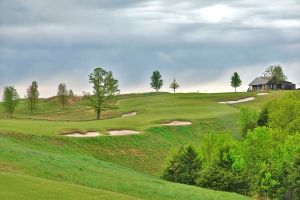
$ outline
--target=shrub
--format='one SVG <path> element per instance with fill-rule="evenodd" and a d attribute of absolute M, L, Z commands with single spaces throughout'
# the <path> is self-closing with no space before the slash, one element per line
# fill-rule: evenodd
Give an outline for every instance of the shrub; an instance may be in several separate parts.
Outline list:
<path fill-rule="evenodd" d="M 199 172 L 201 167 L 201 162 L 195 149 L 190 145 L 187 146 L 182 148 L 181 148 L 179 152 L 175 155 L 164 172 L 162 178 L 169 181 L 193 185 L 195 184 L 196 180 L 199 176 Z"/>
<path fill-rule="evenodd" d="M 209 157 L 210 161 L 205 163 L 202 167 L 199 178 L 197 180 L 197 185 L 203 187 L 212 189 L 232 192 L 236 192 L 244 194 L 246 193 L 248 188 L 247 180 L 243 172 L 243 162 L 239 159 L 237 147 L 237 142 L 230 137 L 224 135 L 222 136 L 210 136 L 206 137 L 201 147 L 201 158 L 209 154 L 214 158 L 210 158 Z M 213 152 L 213 154 L 210 153 Z"/>
<path fill-rule="evenodd" d="M 269 125 L 270 127 L 288 131 L 290 133 L 296 132 L 300 132 L 300 93 L 298 94 L 294 93 L 290 93 L 281 98 L 276 100 L 270 104 Z"/>
<path fill-rule="evenodd" d="M 269 117 L 269 113 L 268 106 L 264 106 L 262 109 L 262 110 L 259 115 L 257 123 L 258 126 L 266 126 L 268 125 Z"/>
<path fill-rule="evenodd" d="M 242 115 L 240 123 L 241 123 L 241 129 L 242 137 L 245 137 L 247 135 L 248 131 L 252 131 L 253 130 L 257 127 L 257 122 L 259 118 L 259 114 L 256 111 L 244 108 L 241 110 Z"/>

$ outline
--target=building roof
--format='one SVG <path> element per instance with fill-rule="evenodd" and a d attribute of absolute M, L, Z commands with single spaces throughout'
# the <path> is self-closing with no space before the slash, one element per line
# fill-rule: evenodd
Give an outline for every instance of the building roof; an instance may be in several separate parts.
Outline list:
<path fill-rule="evenodd" d="M 270 81 L 266 78 L 264 77 L 258 77 L 254 79 L 249 85 L 249 86 L 262 85 L 266 84 Z"/>

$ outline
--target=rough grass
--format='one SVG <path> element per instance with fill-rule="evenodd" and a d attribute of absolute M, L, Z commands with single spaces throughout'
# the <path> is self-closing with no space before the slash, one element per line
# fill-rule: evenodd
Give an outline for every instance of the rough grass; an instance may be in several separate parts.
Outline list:
<path fill-rule="evenodd" d="M 103 190 L 86 187 L 78 185 L 65 183 L 56 181 L 52 181 L 44 179 L 28 176 L 17 174 L 10 173 L 6 172 L 0 172 L 0 199 L 7 200 L 35 200 L 33 199 L 41 200 L 39 199 L 48 200 L 100 200 L 110 200 L 114 199 L 123 200 L 138 200 L 138 198 L 131 197 L 126 195 L 119 194 Z"/>

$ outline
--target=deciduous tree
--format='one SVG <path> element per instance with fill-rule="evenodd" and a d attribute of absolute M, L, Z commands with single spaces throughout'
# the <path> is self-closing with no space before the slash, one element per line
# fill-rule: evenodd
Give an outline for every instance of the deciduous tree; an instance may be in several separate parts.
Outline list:
<path fill-rule="evenodd" d="M 28 105 L 28 107 L 31 113 L 33 112 L 33 111 L 36 107 L 36 105 L 38 102 L 39 93 L 38 88 L 38 83 L 35 81 L 33 81 L 31 85 L 28 88 L 26 94 L 27 92 L 26 97 Z"/>
<path fill-rule="evenodd" d="M 7 113 L 10 118 L 13 116 L 13 113 L 15 109 L 19 102 L 19 96 L 16 89 L 12 86 L 8 86 L 4 88 L 3 99 L 3 105 Z"/>
<path fill-rule="evenodd" d="M 72 98 L 74 97 L 74 93 L 72 89 L 70 89 L 68 93 L 68 95 L 71 99 Z"/>
<path fill-rule="evenodd" d="M 265 72 L 264 75 L 264 77 L 268 78 L 272 84 L 277 85 L 275 84 L 280 84 L 287 79 L 286 75 L 285 75 L 281 66 L 279 65 L 275 65 L 273 66 L 269 66 Z"/>
<path fill-rule="evenodd" d="M 114 79 L 113 75 L 111 71 L 107 71 L 101 68 L 96 68 L 89 76 L 89 81 L 93 86 L 93 94 L 85 93 L 85 98 L 87 98 L 88 105 L 94 108 L 98 121 L 100 118 L 101 112 L 110 109 L 115 108 L 116 101 L 116 97 L 119 92 L 118 85 L 118 80 Z"/>
<path fill-rule="evenodd" d="M 163 81 L 161 75 L 159 71 L 154 71 L 151 77 L 151 82 L 150 84 L 152 88 L 156 90 L 157 93 L 158 91 L 162 86 L 163 84 Z"/>
<path fill-rule="evenodd" d="M 59 101 L 61 104 L 63 108 L 64 108 L 67 102 L 68 94 L 68 92 L 66 84 L 62 83 L 60 83 L 58 87 L 58 91 L 57 94 Z"/>
<path fill-rule="evenodd" d="M 234 72 L 233 76 L 231 78 L 231 86 L 235 88 L 235 92 L 236 92 L 236 88 L 240 86 L 241 86 L 242 82 L 238 73 L 236 72 Z"/>
<path fill-rule="evenodd" d="M 172 83 L 171 82 L 170 88 L 173 89 L 174 93 L 176 92 L 174 91 L 180 87 L 178 83 L 177 84 L 175 77 Z"/>

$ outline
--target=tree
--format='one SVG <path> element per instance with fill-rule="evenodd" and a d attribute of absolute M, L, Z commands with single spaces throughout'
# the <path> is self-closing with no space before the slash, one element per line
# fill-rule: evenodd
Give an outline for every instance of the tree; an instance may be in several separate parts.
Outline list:
<path fill-rule="evenodd" d="M 247 181 L 243 172 L 244 164 L 239 155 L 239 148 L 238 144 L 235 139 L 233 139 L 231 135 L 224 134 L 222 135 L 212 134 L 208 134 L 203 140 L 200 147 L 200 155 L 202 159 L 202 166 L 199 177 L 197 180 L 197 185 L 199 186 L 216 190 L 230 191 L 234 191 L 240 193 L 245 193 L 248 187 L 247 185 Z"/>
<path fill-rule="evenodd" d="M 156 90 L 157 93 L 158 91 L 162 86 L 163 84 L 163 80 L 161 79 L 161 75 L 159 71 L 154 71 L 151 77 L 151 82 L 150 84 L 152 88 Z"/>
<path fill-rule="evenodd" d="M 242 82 L 238 73 L 236 72 L 234 72 L 233 76 L 231 78 L 231 86 L 235 88 L 235 92 L 236 92 L 236 88 L 240 86 L 241 86 Z"/>
<path fill-rule="evenodd" d="M 274 66 L 269 66 L 265 72 L 264 75 L 264 77 L 268 78 L 268 79 L 271 83 L 275 85 L 280 84 L 287 79 L 286 75 L 285 75 L 281 66 L 280 65 L 276 65 Z"/>
<path fill-rule="evenodd" d="M 67 102 L 68 94 L 68 92 L 66 84 L 62 83 L 60 83 L 58 87 L 58 91 L 57 94 L 59 101 L 62 105 L 63 109 L 64 108 Z"/>
<path fill-rule="evenodd" d="M 73 90 L 71 88 L 68 93 L 68 97 L 73 98 L 74 96 Z"/>
<path fill-rule="evenodd" d="M 12 86 L 6 86 L 8 87 L 4 87 L 3 99 L 3 105 L 5 109 L 8 114 L 8 118 L 9 117 L 11 118 L 15 109 L 19 102 L 19 96 L 16 89 Z"/>
<path fill-rule="evenodd" d="M 28 107 L 31 113 L 33 112 L 33 111 L 36 107 L 36 105 L 38 102 L 39 93 L 38 88 L 38 83 L 35 81 L 33 81 L 31 85 L 28 87 L 27 91 L 26 100 L 27 98 Z"/>
<path fill-rule="evenodd" d="M 201 161 L 199 158 L 198 154 L 194 148 L 190 145 L 187 146 L 182 148 L 173 158 L 166 169 L 163 174 L 163 179 L 174 182 L 177 182 L 191 185 L 195 185 L 197 178 L 198 178 L 201 167 Z"/>
<path fill-rule="evenodd" d="M 179 89 L 179 84 L 176 82 L 175 77 L 172 83 L 171 82 L 170 88 L 174 90 L 174 94 L 175 92 L 175 91 L 178 87 Z"/>
<path fill-rule="evenodd" d="M 88 105 L 94 108 L 95 112 L 96 112 L 97 118 L 99 121 L 101 112 L 110 109 L 115 108 L 116 99 L 116 95 L 119 93 L 118 84 L 118 80 L 114 79 L 111 71 L 108 71 L 108 72 L 101 68 L 95 68 L 93 74 L 92 72 L 89 76 L 89 82 L 93 84 L 93 93 L 91 96 L 89 93 L 85 93 L 84 97 L 88 99 Z"/>

